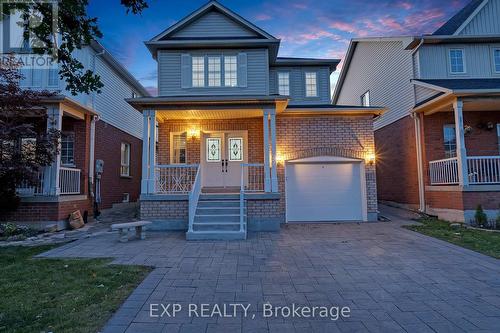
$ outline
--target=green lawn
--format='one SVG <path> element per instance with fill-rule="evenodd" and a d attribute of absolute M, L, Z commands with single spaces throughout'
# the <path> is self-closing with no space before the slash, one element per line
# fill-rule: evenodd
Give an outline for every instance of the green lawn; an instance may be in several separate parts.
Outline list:
<path fill-rule="evenodd" d="M 422 218 L 417 221 L 423 223 L 420 225 L 404 226 L 408 229 L 452 243 L 490 256 L 496 258 L 500 258 L 500 233 L 496 232 L 491 232 L 479 230 L 468 229 L 464 227 L 450 227 L 449 222 L 444 221 L 433 218 Z"/>
<path fill-rule="evenodd" d="M 48 250 L 54 246 L 43 246 L 39 247 L 14 247 L 0 248 L 0 332 L 97 332 L 137 285 L 143 280 L 150 270 L 149 267 L 109 265 L 109 259 L 78 259 L 66 260 L 44 259 L 32 259 L 34 255 Z"/>

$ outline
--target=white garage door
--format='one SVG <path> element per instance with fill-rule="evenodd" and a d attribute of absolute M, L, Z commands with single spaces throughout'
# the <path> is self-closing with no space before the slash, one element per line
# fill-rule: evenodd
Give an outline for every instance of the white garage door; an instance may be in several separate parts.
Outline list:
<path fill-rule="evenodd" d="M 364 197 L 361 184 L 361 163 L 344 160 L 339 162 L 319 162 L 311 163 L 307 162 L 287 163 L 286 170 L 286 213 L 288 222 L 317 222 L 340 221 L 363 221 L 363 210 Z"/>

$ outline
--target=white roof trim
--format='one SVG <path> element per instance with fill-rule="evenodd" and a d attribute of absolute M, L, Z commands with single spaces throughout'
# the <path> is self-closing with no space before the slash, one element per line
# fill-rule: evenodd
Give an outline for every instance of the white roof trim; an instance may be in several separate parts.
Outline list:
<path fill-rule="evenodd" d="M 465 28 L 477 15 L 484 7 L 488 2 L 490 0 L 484 0 L 473 12 L 462 24 L 453 34 L 455 36 L 457 35 L 465 29 Z"/>
<path fill-rule="evenodd" d="M 416 80 L 412 80 L 412 83 L 419 86 L 430 89 L 435 90 L 440 92 L 449 93 L 454 92 L 450 89 L 439 86 Z"/>

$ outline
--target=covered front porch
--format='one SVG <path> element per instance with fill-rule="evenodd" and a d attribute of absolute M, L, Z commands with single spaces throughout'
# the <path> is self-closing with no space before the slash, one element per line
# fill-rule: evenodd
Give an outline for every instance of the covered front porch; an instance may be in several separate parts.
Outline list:
<path fill-rule="evenodd" d="M 172 98 L 148 103 L 136 101 L 144 116 L 144 126 L 141 195 L 141 201 L 145 207 L 147 202 L 163 202 L 162 207 L 168 206 L 177 207 L 177 212 L 164 208 L 154 217 L 166 219 L 176 214 L 178 220 L 183 219 L 183 211 L 187 212 L 188 234 L 196 234 L 197 229 L 207 232 L 222 229 L 217 221 L 224 220 L 224 229 L 246 235 L 247 203 L 248 198 L 259 200 L 279 199 L 277 167 L 276 130 L 276 114 L 282 112 L 286 107 L 287 99 L 267 97 L 227 98 L 207 98 L 197 101 L 192 99 L 188 101 Z M 140 212 L 142 216 L 151 216 L 146 208 Z"/>
<path fill-rule="evenodd" d="M 480 205 L 492 219 L 497 217 L 500 201 L 500 95 L 494 91 L 459 91 L 455 90 L 441 93 L 414 108 L 417 127 L 418 152 L 421 163 L 421 178 L 425 203 L 427 212 L 445 219 L 466 222 L 473 221 L 476 208 Z"/>

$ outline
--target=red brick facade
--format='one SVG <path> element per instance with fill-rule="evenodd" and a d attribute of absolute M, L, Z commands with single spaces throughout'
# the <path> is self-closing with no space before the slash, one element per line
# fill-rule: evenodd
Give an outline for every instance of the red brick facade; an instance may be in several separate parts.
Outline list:
<path fill-rule="evenodd" d="M 414 208 L 418 207 L 419 199 L 416 147 L 414 121 L 409 115 L 387 126 L 375 131 L 375 141 L 377 160 L 377 176 L 378 196 L 379 200 L 402 203 Z"/>
<path fill-rule="evenodd" d="M 100 159 L 104 161 L 104 169 L 101 180 L 101 190 L 102 202 L 99 209 L 104 209 L 111 208 L 113 204 L 122 202 L 124 193 L 129 193 L 131 203 L 137 201 L 139 197 L 140 191 L 142 160 L 142 140 L 123 131 L 103 121 L 96 122 L 95 155 L 95 160 Z M 121 142 L 130 144 L 130 177 L 125 177 L 120 176 L 121 159 Z"/>

